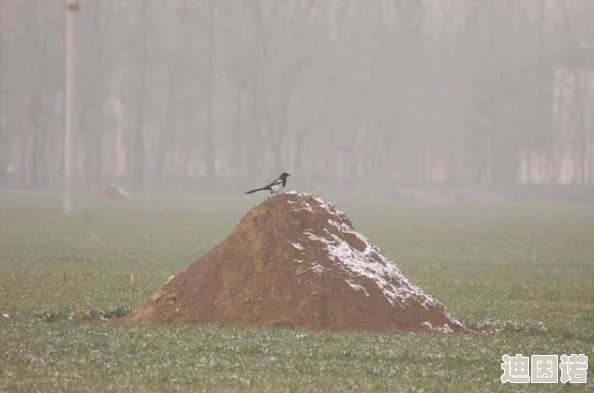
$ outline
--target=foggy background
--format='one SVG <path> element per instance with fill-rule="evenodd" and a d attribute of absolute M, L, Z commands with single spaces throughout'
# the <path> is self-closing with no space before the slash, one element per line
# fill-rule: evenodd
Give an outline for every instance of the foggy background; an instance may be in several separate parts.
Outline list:
<path fill-rule="evenodd" d="M 594 175 L 594 1 L 590 0 L 175 0 L 79 0 L 76 25 L 76 121 L 73 144 L 73 187 L 96 190 L 113 181 L 134 193 L 169 192 L 240 192 L 263 185 L 285 171 L 292 173 L 289 188 L 310 192 L 329 191 L 350 195 L 410 195 L 414 190 L 441 189 L 487 190 L 506 196 L 560 195 L 565 199 L 593 197 Z M 4 188 L 60 188 L 64 163 L 65 0 L 0 0 L 0 185 Z"/>

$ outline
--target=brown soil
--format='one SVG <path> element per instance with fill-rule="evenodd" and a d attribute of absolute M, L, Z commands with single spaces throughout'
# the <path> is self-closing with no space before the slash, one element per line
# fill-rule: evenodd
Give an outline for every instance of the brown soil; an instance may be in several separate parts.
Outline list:
<path fill-rule="evenodd" d="M 308 194 L 287 193 L 271 197 L 248 212 L 229 236 L 195 263 L 166 283 L 129 315 L 123 318 L 123 322 L 165 323 L 170 322 L 188 323 L 275 326 L 330 330 L 361 330 L 378 332 L 419 331 L 459 332 L 465 329 L 461 324 L 446 314 L 442 305 L 415 286 L 363 236 L 357 233 L 346 215 L 320 199 Z"/>

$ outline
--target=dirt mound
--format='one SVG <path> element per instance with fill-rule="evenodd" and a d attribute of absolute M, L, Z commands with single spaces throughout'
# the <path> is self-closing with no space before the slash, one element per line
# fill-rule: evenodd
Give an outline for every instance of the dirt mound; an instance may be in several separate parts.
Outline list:
<path fill-rule="evenodd" d="M 388 261 L 370 241 L 355 231 L 347 216 L 319 198 L 306 194 L 287 193 L 272 197 L 249 211 L 241 220 L 229 237 L 212 249 L 198 261 L 170 280 L 125 318 L 123 322 L 160 322 L 207 323 L 241 325 L 267 325 L 332 330 L 361 330 L 381 332 L 408 331 L 460 331 L 464 329 L 461 324 L 446 314 L 442 305 L 410 282 L 392 262 Z"/>

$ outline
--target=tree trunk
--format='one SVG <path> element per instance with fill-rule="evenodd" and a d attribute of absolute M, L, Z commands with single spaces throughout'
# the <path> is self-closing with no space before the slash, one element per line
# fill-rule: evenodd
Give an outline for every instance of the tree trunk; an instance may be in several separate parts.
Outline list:
<path fill-rule="evenodd" d="M 207 103 L 206 124 L 204 132 L 204 149 L 207 172 L 207 176 L 210 181 L 214 180 L 216 173 L 216 159 L 214 150 L 213 123 L 214 80 L 215 76 L 214 67 L 215 43 L 214 28 L 214 19 L 213 0 L 208 1 L 208 16 L 209 20 L 208 25 L 208 48 L 207 59 L 208 65 L 206 86 L 207 98 Z"/>
<path fill-rule="evenodd" d="M 4 129 L 3 106 L 3 90 L 0 88 L 0 186 L 1 186 L 4 180 L 4 176 L 6 169 L 5 163 L 2 159 L 2 157 L 6 157 L 7 152 L 5 153 L 6 148 L 4 146 L 8 143 L 5 137 L 6 130 Z M 4 40 L 3 29 L 4 25 L 3 21 L 4 5 L 4 0 L 0 0 L 0 87 L 2 87 L 3 85 L 3 49 L 4 45 L 3 40 Z"/>
<path fill-rule="evenodd" d="M 274 150 L 273 153 L 275 170 L 280 173 L 280 172 L 285 170 L 283 169 L 282 150 L 282 141 L 276 143 L 273 147 Z"/>
<path fill-rule="evenodd" d="M 142 44 L 142 50 L 140 62 L 138 104 L 137 113 L 132 145 L 133 149 L 132 154 L 131 172 L 132 188 L 136 191 L 144 192 L 144 177 L 145 155 L 144 126 L 144 115 L 146 100 L 146 80 L 148 56 L 148 43 L 147 37 L 148 33 L 147 8 L 147 0 L 141 2 Z"/>
<path fill-rule="evenodd" d="M 33 98 L 33 102 L 31 105 L 31 155 L 30 179 L 32 187 L 41 187 L 45 185 L 43 172 L 47 170 L 47 166 L 45 164 L 45 133 L 48 130 L 40 130 L 41 125 L 38 119 L 39 113 L 41 110 L 41 106 L 39 102 L 39 93 Z M 40 87 L 38 91 L 42 91 Z"/>
<path fill-rule="evenodd" d="M 2 128 L 2 124 L 1 120 L 0 121 L 0 189 L 5 181 L 5 177 L 6 178 L 10 177 L 5 175 L 5 172 L 9 163 L 12 164 L 11 160 L 12 160 L 8 144 L 9 144 L 9 138 L 5 137 L 4 132 L 5 132 Z M 0 114 L 0 119 L 1 119 L 1 113 Z"/>
<path fill-rule="evenodd" d="M 243 143 L 242 136 L 242 128 L 241 124 L 242 118 L 242 92 L 245 87 L 244 81 L 240 81 L 237 86 L 236 99 L 236 108 L 235 112 L 236 118 L 236 143 L 235 164 L 238 187 L 241 188 L 242 184 L 242 178 L 246 175 L 243 166 L 242 168 L 243 158 L 243 151 L 242 147 Z"/>
<path fill-rule="evenodd" d="M 586 95 L 586 86 L 585 73 L 578 70 L 576 72 L 576 93 L 575 91 L 576 99 L 576 112 L 577 128 L 580 135 L 580 186 L 586 186 L 588 181 L 587 177 L 588 169 L 587 167 L 588 163 L 588 133 L 586 127 L 587 120 L 586 119 L 586 108 L 587 106 L 585 97 Z"/>
<path fill-rule="evenodd" d="M 38 139 L 37 130 L 33 129 L 31 132 L 31 143 L 30 158 L 31 158 L 29 171 L 31 172 L 29 177 L 30 181 L 30 186 L 34 187 L 38 187 L 39 183 L 38 172 L 37 167 L 38 169 L 38 156 L 37 151 Z"/>
<path fill-rule="evenodd" d="M 307 136 L 307 132 L 299 132 L 296 136 L 296 143 L 295 156 L 294 171 L 298 174 L 302 175 L 303 161 L 303 144 L 304 140 Z"/>
<path fill-rule="evenodd" d="M 255 35 L 253 43 L 251 67 L 250 89 L 251 104 L 249 110 L 249 138 L 244 145 L 247 153 L 242 155 L 245 161 L 243 167 L 246 168 L 246 182 L 250 184 L 254 183 L 259 176 L 260 165 L 263 157 L 262 142 L 263 106 L 263 89 L 261 81 L 261 75 L 267 56 L 267 50 L 265 28 L 265 19 L 261 0 L 254 1 L 255 29 Z"/>
<path fill-rule="evenodd" d="M 103 187 L 103 134 L 101 130 L 96 130 L 95 137 L 95 153 L 94 180 L 97 188 L 100 189 Z"/>
<path fill-rule="evenodd" d="M 154 185 L 156 190 L 162 191 L 163 187 L 163 174 L 164 170 L 163 170 L 165 159 L 164 160 L 165 152 L 165 145 L 164 147 L 165 139 L 165 132 L 163 129 L 160 136 L 160 141 L 157 146 L 156 153 L 156 166 L 154 174 Z"/>
<path fill-rule="evenodd" d="M 93 174 L 93 170 L 96 152 L 94 146 L 94 136 L 93 134 L 94 130 L 90 130 L 91 127 L 84 127 L 80 127 L 80 126 L 76 128 L 79 130 L 84 129 L 85 131 L 83 135 L 80 136 L 84 138 L 84 166 L 83 170 L 84 174 L 84 183 L 87 188 L 94 186 L 97 187 Z M 85 119 L 87 115 L 84 111 L 81 115 L 81 119 L 82 121 L 77 124 L 85 124 L 90 125 Z"/>
<path fill-rule="evenodd" d="M 176 67 L 170 76 L 168 92 L 168 98 L 166 104 L 162 129 L 159 135 L 159 141 L 157 145 L 156 154 L 155 184 L 156 190 L 162 190 L 163 186 L 163 173 L 164 167 L 166 146 L 167 140 L 166 136 L 170 126 L 171 120 L 171 114 L 173 111 L 173 102 L 177 81 L 177 69 Z"/>
<path fill-rule="evenodd" d="M 49 174 L 49 168 L 47 158 L 47 141 L 48 139 L 47 135 L 49 131 L 46 127 L 40 133 L 38 140 L 38 150 L 39 158 L 38 162 L 39 180 L 39 184 L 42 188 L 48 186 Z"/>
<path fill-rule="evenodd" d="M 136 191 L 143 192 L 144 190 L 144 164 L 145 158 L 144 139 L 142 135 L 142 131 L 137 131 L 135 137 L 133 152 L 132 178 L 133 189 Z"/>

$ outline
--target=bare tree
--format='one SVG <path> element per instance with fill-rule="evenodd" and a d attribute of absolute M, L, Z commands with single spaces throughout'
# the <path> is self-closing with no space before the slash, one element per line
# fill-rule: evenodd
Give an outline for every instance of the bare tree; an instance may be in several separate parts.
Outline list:
<path fill-rule="evenodd" d="M 75 145 L 74 170 L 76 184 L 91 187 L 121 176 L 137 191 L 153 189 L 228 189 L 241 187 L 282 170 L 299 172 L 294 181 L 311 189 L 323 184 L 365 191 L 377 186 L 385 193 L 402 183 L 420 186 L 442 183 L 511 190 L 523 182 L 565 182 L 572 176 L 580 183 L 587 183 L 591 164 L 590 78 L 586 73 L 581 82 L 564 75 L 565 86 L 560 94 L 558 69 L 576 66 L 579 44 L 593 34 L 587 15 L 593 3 L 583 0 L 506 0 L 486 2 L 467 0 L 400 0 L 321 2 L 310 0 L 257 0 L 252 2 L 171 0 L 165 3 L 145 0 L 89 0 L 81 3 L 80 88 L 80 132 Z M 63 17 L 59 0 L 35 1 L 0 0 L 0 84 L 1 183 L 5 182 L 8 164 L 18 185 L 57 186 L 60 180 L 63 57 Z"/>

